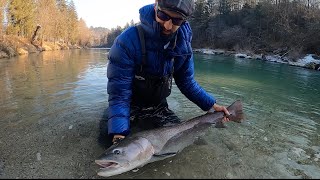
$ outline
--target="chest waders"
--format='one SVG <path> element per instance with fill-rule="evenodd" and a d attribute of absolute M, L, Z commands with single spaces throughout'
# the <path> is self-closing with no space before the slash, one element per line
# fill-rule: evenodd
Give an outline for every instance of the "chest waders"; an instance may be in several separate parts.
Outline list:
<path fill-rule="evenodd" d="M 135 72 L 135 77 L 133 81 L 133 87 L 132 89 L 133 93 L 132 100 L 132 104 L 143 107 L 147 107 L 157 106 L 162 103 L 166 103 L 166 98 L 171 94 L 172 82 L 172 78 L 174 69 L 172 65 L 171 71 L 166 75 L 160 77 L 151 75 L 146 73 L 145 71 L 147 55 L 146 52 L 144 34 L 142 27 L 139 25 L 135 27 L 137 27 L 142 51 L 142 59 L 140 67 Z M 174 60 L 172 57 L 172 63 Z"/>
<path fill-rule="evenodd" d="M 135 77 L 133 81 L 132 94 L 131 110 L 130 115 L 130 119 L 133 124 L 136 124 L 143 129 L 150 129 L 163 126 L 169 125 L 180 122 L 179 118 L 169 109 L 166 99 L 171 93 L 172 85 L 172 80 L 174 69 L 173 62 L 171 71 L 166 75 L 160 77 L 151 75 L 146 73 L 145 71 L 147 56 L 146 51 L 144 34 L 143 29 L 140 25 L 136 26 L 138 31 L 142 52 L 142 59 L 141 63 L 140 68 L 136 69 L 135 73 Z M 173 49 L 175 47 L 176 37 L 175 38 Z M 175 60 L 172 58 L 172 62 Z"/>
<path fill-rule="evenodd" d="M 163 126 L 169 126 L 175 124 L 180 123 L 180 119 L 169 108 L 166 99 L 171 93 L 172 83 L 173 67 L 169 74 L 161 77 L 157 77 L 149 75 L 145 73 L 144 68 L 146 65 L 146 52 L 144 34 L 142 27 L 138 25 L 137 27 L 142 50 L 142 62 L 139 69 L 135 70 L 135 77 L 133 81 L 133 85 L 132 89 L 133 93 L 130 111 L 130 119 L 131 123 L 130 127 L 132 133 L 143 130 L 155 128 Z M 113 135 L 108 135 L 108 109 L 106 109 L 102 118 L 99 124 L 100 129 L 100 133 L 98 139 L 99 144 L 105 148 L 111 147 L 112 143 L 112 139 Z"/>

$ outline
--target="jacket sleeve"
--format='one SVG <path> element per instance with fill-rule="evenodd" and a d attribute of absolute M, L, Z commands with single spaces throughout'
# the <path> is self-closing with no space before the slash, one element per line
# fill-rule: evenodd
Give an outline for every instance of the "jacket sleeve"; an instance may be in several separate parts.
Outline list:
<path fill-rule="evenodd" d="M 134 74 L 134 62 L 132 52 L 132 50 L 126 41 L 126 45 L 121 39 L 127 38 L 119 36 L 115 41 L 109 52 L 109 62 L 107 70 L 107 75 L 108 79 L 107 90 L 109 96 L 108 101 L 109 101 L 108 114 L 108 134 L 117 134 L 128 135 L 130 131 L 129 129 L 130 125 L 130 104 L 132 92 L 132 82 Z"/>
<path fill-rule="evenodd" d="M 174 76 L 175 82 L 180 90 L 188 99 L 194 103 L 204 111 L 208 111 L 213 106 L 216 101 L 214 97 L 209 94 L 195 81 L 194 76 L 194 66 L 193 55 L 189 55 L 182 65 L 174 74 Z"/>

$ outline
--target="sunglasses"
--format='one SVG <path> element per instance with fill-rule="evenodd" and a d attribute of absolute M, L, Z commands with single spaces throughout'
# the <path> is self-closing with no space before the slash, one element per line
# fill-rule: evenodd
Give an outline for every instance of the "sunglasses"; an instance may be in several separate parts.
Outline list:
<path fill-rule="evenodd" d="M 157 9 L 157 14 L 156 14 L 159 19 L 163 21 L 169 21 L 170 19 L 172 20 L 172 24 L 177 26 L 181 26 L 181 23 L 182 25 L 185 21 L 185 19 L 179 18 L 175 18 L 170 16 L 164 12 L 159 9 Z"/>

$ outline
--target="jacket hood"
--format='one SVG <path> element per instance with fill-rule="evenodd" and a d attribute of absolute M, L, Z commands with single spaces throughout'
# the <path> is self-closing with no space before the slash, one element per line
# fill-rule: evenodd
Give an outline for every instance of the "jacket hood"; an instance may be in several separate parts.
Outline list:
<path fill-rule="evenodd" d="M 160 34 L 161 33 L 161 29 L 160 25 L 155 19 L 155 14 L 154 5 L 156 4 L 149 4 L 139 9 L 141 26 L 144 30 L 145 34 L 145 37 L 151 39 L 155 42 L 162 42 L 163 39 Z M 191 43 L 191 36 L 192 38 L 191 28 L 188 22 L 186 22 L 177 30 L 178 38 L 177 46 L 180 46 L 174 51 L 178 51 L 177 54 L 190 54 L 192 50 L 190 45 L 184 44 L 187 43 Z M 156 45 L 154 46 L 160 45 L 159 43 L 153 45 Z M 163 48 L 163 45 L 159 46 Z"/>
<path fill-rule="evenodd" d="M 155 37 L 156 39 L 160 39 L 160 27 L 159 23 L 155 20 L 155 17 L 154 4 L 150 4 L 140 8 L 139 12 L 140 14 L 140 18 L 141 24 L 145 32 L 145 35 L 148 37 Z"/>

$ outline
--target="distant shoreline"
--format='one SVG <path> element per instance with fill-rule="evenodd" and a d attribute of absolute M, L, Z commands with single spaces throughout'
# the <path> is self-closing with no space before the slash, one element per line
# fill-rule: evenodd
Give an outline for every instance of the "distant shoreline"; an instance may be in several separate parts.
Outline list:
<path fill-rule="evenodd" d="M 31 44 L 27 39 L 14 36 L 3 36 L 0 42 L 0 59 L 6 58 L 10 58 L 16 56 L 45 51 L 59 50 L 78 49 L 103 49 L 110 50 L 110 48 L 104 47 L 81 47 L 77 45 L 72 45 L 61 42 L 43 42 L 41 46 L 37 47 Z M 197 53 L 216 55 L 232 56 L 236 58 L 240 58 L 260 60 L 281 63 L 305 68 L 320 71 L 320 56 L 313 54 L 308 54 L 304 57 L 300 59 L 296 60 L 291 60 L 285 56 L 275 55 L 256 54 L 250 53 L 246 53 L 231 51 L 220 49 L 197 48 L 192 50 Z"/>
<path fill-rule="evenodd" d="M 320 71 L 320 56 L 318 56 L 314 54 L 308 54 L 302 58 L 299 59 L 295 61 L 290 60 L 286 57 L 281 57 L 280 55 L 276 55 L 252 54 L 253 53 L 248 54 L 239 52 L 222 50 L 220 49 L 197 48 L 197 49 L 192 50 L 196 53 L 207 54 L 215 55 L 232 56 L 236 58 L 250 59 L 257 60 L 267 61 L 285 64 L 293 66 L 296 66 L 314 70 Z"/>
<path fill-rule="evenodd" d="M 90 47 L 87 49 L 103 49 L 110 50 L 112 48 L 99 47 Z"/>

